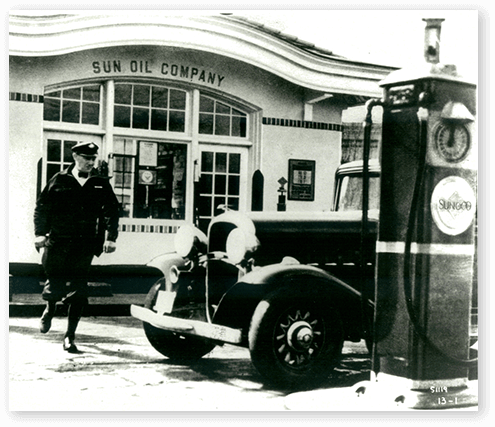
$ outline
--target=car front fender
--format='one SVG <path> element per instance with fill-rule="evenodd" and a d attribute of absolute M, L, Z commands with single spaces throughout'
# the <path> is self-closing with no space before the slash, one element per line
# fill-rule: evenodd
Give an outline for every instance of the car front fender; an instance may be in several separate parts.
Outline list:
<path fill-rule="evenodd" d="M 165 277 L 168 277 L 169 272 L 171 267 L 174 266 L 178 268 L 178 269 L 185 268 L 187 264 L 186 260 L 175 252 L 167 253 L 158 256 L 149 261 L 147 264 L 148 267 L 153 267 L 161 271 Z"/>
<path fill-rule="evenodd" d="M 227 326 L 243 329 L 247 333 L 251 318 L 258 303 L 272 293 L 281 289 L 288 298 L 310 298 L 314 300 L 333 307 L 340 311 L 348 339 L 356 340 L 362 338 L 359 313 L 363 307 L 361 293 L 341 280 L 318 268 L 305 265 L 274 264 L 260 268 L 243 276 L 241 280 L 226 293 L 220 302 L 214 316 L 214 321 Z M 367 299 L 364 303 L 367 316 L 372 316 L 374 304 Z"/>

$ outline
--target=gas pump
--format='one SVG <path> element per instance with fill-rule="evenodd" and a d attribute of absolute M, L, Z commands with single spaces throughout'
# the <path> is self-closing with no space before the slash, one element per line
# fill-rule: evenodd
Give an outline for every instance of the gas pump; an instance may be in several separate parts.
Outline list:
<path fill-rule="evenodd" d="M 455 67 L 439 64 L 439 44 L 442 19 L 425 19 L 425 67 L 416 72 L 400 71 L 391 74 L 381 85 L 384 89 L 381 167 L 382 171 L 381 186 L 379 232 L 376 249 L 377 255 L 374 332 L 373 368 L 377 384 L 395 390 L 395 400 L 411 408 L 439 409 L 477 404 L 477 394 L 468 388 L 468 369 L 477 362 L 469 359 L 471 292 L 472 294 L 477 177 L 476 86 L 458 77 Z"/>

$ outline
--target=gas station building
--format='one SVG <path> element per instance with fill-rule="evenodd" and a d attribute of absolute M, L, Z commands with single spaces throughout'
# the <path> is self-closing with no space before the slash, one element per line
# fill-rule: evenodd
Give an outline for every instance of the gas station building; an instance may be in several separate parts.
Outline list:
<path fill-rule="evenodd" d="M 123 265 L 144 264 L 152 257 L 169 250 L 174 235 L 180 225 L 197 220 L 202 228 L 226 206 L 235 210 L 276 210 L 281 178 L 286 192 L 286 211 L 324 211 L 331 210 L 335 172 L 342 159 L 343 111 L 382 95 L 379 84 L 393 69 L 389 67 L 353 61 L 306 42 L 239 17 L 218 15 L 176 15 L 161 11 L 122 14 L 93 11 L 81 13 L 26 15 L 11 13 L 9 20 L 9 78 L 10 264 L 38 264 L 39 256 L 32 245 L 33 233 L 32 214 L 37 195 L 51 177 L 71 163 L 71 146 L 82 141 L 93 141 L 99 146 L 99 169 L 109 176 L 122 207 L 118 252 L 94 262 Z"/>

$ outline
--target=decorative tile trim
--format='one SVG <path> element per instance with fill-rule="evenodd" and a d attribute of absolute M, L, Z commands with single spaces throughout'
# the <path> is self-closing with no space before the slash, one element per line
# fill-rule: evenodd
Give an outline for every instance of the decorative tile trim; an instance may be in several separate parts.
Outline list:
<path fill-rule="evenodd" d="M 274 118 L 263 117 L 262 123 L 265 125 L 302 128 L 322 130 L 335 131 L 342 132 L 343 128 L 343 125 L 334 123 L 315 122 L 311 121 L 297 120 L 288 119 Z"/>
<path fill-rule="evenodd" d="M 9 100 L 12 101 L 30 102 L 39 103 L 43 103 L 44 101 L 44 96 L 42 95 L 30 94 L 15 92 L 9 92 Z"/>
<path fill-rule="evenodd" d="M 179 226 L 154 225 L 127 224 L 119 224 L 119 232 L 145 233 L 173 234 L 177 233 Z"/>

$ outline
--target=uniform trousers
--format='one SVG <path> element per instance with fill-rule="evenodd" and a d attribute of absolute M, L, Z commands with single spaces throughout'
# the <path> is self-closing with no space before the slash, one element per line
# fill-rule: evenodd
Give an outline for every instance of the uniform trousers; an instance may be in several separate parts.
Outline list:
<path fill-rule="evenodd" d="M 42 298 L 47 301 L 52 302 L 61 301 L 66 304 L 76 303 L 82 306 L 86 305 L 88 301 L 88 277 L 89 271 L 94 254 L 94 241 L 80 241 L 75 242 L 71 240 L 63 241 L 50 241 L 45 248 L 42 258 L 42 264 L 47 277 L 47 281 L 42 292 Z"/>

